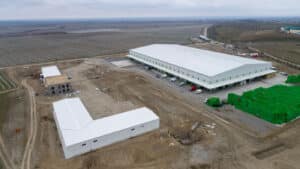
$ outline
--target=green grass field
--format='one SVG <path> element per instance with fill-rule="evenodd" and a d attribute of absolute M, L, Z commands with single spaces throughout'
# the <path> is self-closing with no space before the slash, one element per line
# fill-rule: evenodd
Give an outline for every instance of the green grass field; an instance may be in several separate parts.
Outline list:
<path fill-rule="evenodd" d="M 16 84 L 12 81 L 7 78 L 7 77 L 4 73 L 0 72 L 0 92 L 3 91 L 12 89 L 16 87 Z"/>
<path fill-rule="evenodd" d="M 292 86 L 276 85 L 269 88 L 257 88 L 257 89 L 245 92 L 240 96 L 232 93 L 228 95 L 228 103 L 235 106 L 235 108 L 256 116 L 260 118 L 270 122 L 274 124 L 283 124 L 295 119 L 300 116 L 300 86 Z"/>

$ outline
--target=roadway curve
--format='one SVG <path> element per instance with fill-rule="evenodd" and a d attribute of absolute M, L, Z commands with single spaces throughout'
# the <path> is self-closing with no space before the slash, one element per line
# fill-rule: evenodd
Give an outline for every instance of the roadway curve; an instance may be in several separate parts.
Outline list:
<path fill-rule="evenodd" d="M 36 107 L 35 93 L 33 89 L 30 85 L 29 86 L 26 79 L 24 80 L 22 80 L 22 85 L 27 89 L 29 97 L 30 109 L 30 126 L 28 138 L 26 146 L 24 152 L 23 158 L 21 164 L 21 169 L 30 169 L 31 165 L 31 161 L 32 153 L 34 146 L 36 138 L 37 132 L 38 120 L 37 116 Z"/>

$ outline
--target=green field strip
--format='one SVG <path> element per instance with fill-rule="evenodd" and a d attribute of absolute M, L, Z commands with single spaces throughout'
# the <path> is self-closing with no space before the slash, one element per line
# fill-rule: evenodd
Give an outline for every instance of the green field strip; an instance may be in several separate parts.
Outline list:
<path fill-rule="evenodd" d="M 9 83 L 11 87 L 9 88 L 16 88 L 17 87 L 16 83 L 15 83 L 11 80 L 6 81 Z"/>
<path fill-rule="evenodd" d="M 2 91 L 12 89 L 17 87 L 17 86 L 13 81 L 9 80 L 8 79 L 4 74 L 0 72 L 0 91 Z"/>
<path fill-rule="evenodd" d="M 7 88 L 5 89 L 10 89 L 11 88 L 10 84 L 6 81 L 6 78 L 5 80 L 3 76 L 0 76 L 0 82 Z"/>
<path fill-rule="evenodd" d="M 1 82 L 0 80 L 0 91 L 6 90 L 5 89 L 5 87 Z"/>

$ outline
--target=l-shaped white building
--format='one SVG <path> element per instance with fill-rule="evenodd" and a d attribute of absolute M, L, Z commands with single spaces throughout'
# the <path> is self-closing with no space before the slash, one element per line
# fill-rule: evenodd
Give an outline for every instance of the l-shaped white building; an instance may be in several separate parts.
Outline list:
<path fill-rule="evenodd" d="M 149 109 L 145 107 L 99 119 L 93 120 L 83 104 L 79 98 L 70 98 L 68 99 L 64 99 L 53 103 L 54 112 L 53 110 L 54 117 L 61 142 L 65 158 L 70 158 L 96 149 L 145 133 L 159 128 L 159 117 Z"/>
<path fill-rule="evenodd" d="M 129 50 L 128 57 L 160 70 L 210 90 L 252 79 L 269 74 L 274 73 L 271 62 L 260 61 L 254 59 L 244 58 L 237 56 L 205 50 L 174 44 L 154 44 Z"/>

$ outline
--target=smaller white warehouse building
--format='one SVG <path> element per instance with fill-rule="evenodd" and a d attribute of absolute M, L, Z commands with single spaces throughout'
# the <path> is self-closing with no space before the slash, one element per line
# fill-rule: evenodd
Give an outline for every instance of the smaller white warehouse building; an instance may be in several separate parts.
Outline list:
<path fill-rule="evenodd" d="M 184 46 L 173 44 L 154 44 L 129 50 L 128 57 L 135 60 L 185 80 L 210 90 L 241 82 L 276 72 L 272 70 L 272 64 L 269 62 L 262 61 L 221 53 Z"/>
<path fill-rule="evenodd" d="M 124 140 L 128 139 L 159 128 L 159 117 L 149 109 L 145 107 L 99 119 L 93 120 L 83 104 L 79 98 L 71 98 L 67 99 L 64 99 L 53 103 L 54 112 L 53 110 L 54 117 L 61 142 L 65 158 L 70 158 L 105 146 Z"/>
<path fill-rule="evenodd" d="M 57 66 L 53 65 L 52 66 L 48 66 L 44 67 L 41 68 L 41 76 L 45 79 L 49 77 L 59 76 L 62 75 Z"/>

